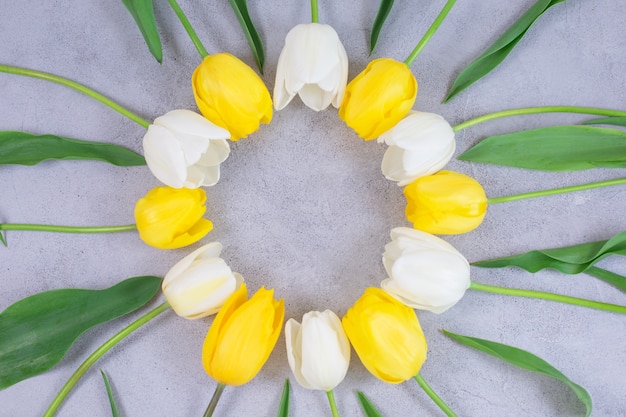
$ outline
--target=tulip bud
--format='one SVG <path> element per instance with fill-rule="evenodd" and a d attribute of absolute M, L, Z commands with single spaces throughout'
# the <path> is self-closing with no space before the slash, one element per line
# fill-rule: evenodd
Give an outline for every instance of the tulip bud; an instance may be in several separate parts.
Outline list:
<path fill-rule="evenodd" d="M 405 63 L 388 58 L 380 58 L 370 62 L 365 69 L 347 85 L 344 97 L 339 110 L 339 117 L 361 137 L 365 140 L 375 139 L 394 126 L 409 112 L 415 101 L 418 88 L 417 82 L 410 69 Z"/>
<path fill-rule="evenodd" d="M 189 110 L 173 110 L 157 118 L 149 128 L 143 139 L 144 154 L 148 166 L 151 171 L 162 183 L 174 188 L 196 188 L 202 186 L 212 186 L 218 182 L 220 175 L 220 165 L 229 156 L 230 148 L 227 139 L 231 136 L 228 131 L 215 125 L 200 115 Z"/>
<path fill-rule="evenodd" d="M 392 128 L 379 137 L 378 141 L 386 143 L 389 147 L 384 155 L 381 167 L 386 178 L 392 181 L 397 181 L 399 186 L 404 186 L 420 177 L 432 174 L 443 168 L 453 156 L 456 145 L 453 129 L 447 121 L 438 114 L 412 111 L 408 115 Z"/>
<path fill-rule="evenodd" d="M 208 375 L 221 384 L 238 386 L 249 382 L 260 370 L 269 357 L 276 343 L 281 330 L 284 316 L 284 300 L 277 301 L 273 297 L 273 290 L 260 289 L 248 300 L 246 284 L 242 284 L 227 300 L 216 316 L 207 334 L 202 351 L 202 361 L 204 368 Z"/>
<path fill-rule="evenodd" d="M 261 123 L 269 123 L 272 118 L 272 103 L 269 91 L 259 76 L 247 65 L 233 55 L 226 53 L 220 53 L 206 56 L 201 64 L 195 70 L 192 77 L 192 86 L 196 102 L 201 113 L 209 120 L 215 124 L 228 130 L 231 135 L 230 139 L 234 141 L 244 138 L 258 129 Z"/>
<path fill-rule="evenodd" d="M 470 265 L 463 255 L 448 243 L 437 237 L 418 230 L 407 228 L 394 228 L 391 232 L 392 241 L 385 246 L 385 251 L 383 255 L 383 262 L 389 278 L 382 281 L 381 285 L 382 289 L 409 307 L 439 313 L 446 311 L 461 299 L 470 285 Z"/>
<path fill-rule="evenodd" d="M 348 368 L 350 357 L 350 344 L 339 319 L 333 311 L 327 310 L 323 312 L 314 311 L 304 314 L 301 324 L 293 319 L 288 320 L 285 327 L 285 335 L 289 365 L 299 384 L 308 389 L 322 390 L 326 392 L 333 390 L 344 378 Z"/>
<path fill-rule="evenodd" d="M 142 198 L 137 201 L 134 212 L 135 221 L 141 239 L 148 245 L 161 249 L 173 249 L 183 247 L 197 242 L 213 228 L 212 222 L 203 218 L 206 208 L 206 192 L 202 189 L 176 189 L 168 187 L 155 187 Z"/>
<path fill-rule="evenodd" d="M 488 202 L 483 188 L 476 180 L 466 175 L 451 171 L 441 171 L 435 174 L 419 178 L 406 186 L 404 192 L 408 202 L 406 209 L 406 215 L 408 220 L 413 223 L 415 229 L 434 234 L 459 234 L 468 232 L 479 226 L 482 222 L 486 213 Z"/>
<path fill-rule="evenodd" d="M 227 299 L 243 281 L 241 275 L 232 272 L 223 259 L 219 257 L 222 247 L 220 243 L 214 242 L 203 246 L 185 257 L 173 266 L 166 275 L 162 284 L 162 291 L 173 310 L 180 316 L 189 319 L 196 319 L 217 313 Z"/>
<path fill-rule="evenodd" d="M 426 359 L 427 349 L 426 340 L 414 310 L 406 306 L 379 288 L 367 288 L 364 293 L 348 311 L 342 320 L 343 327 L 350 341 L 361 361 L 370 373 L 381 380 L 388 383 L 401 383 L 417 375 Z"/>
<path fill-rule="evenodd" d="M 338 108 L 343 98 L 348 74 L 348 59 L 347 54 L 336 32 L 331 26 L 317 23 L 300 24 L 291 29 L 285 38 L 285 45 L 279 57 L 274 90 L 274 103 L 276 110 L 282 110 L 297 93 L 305 105 L 316 111 L 324 110 L 332 103 L 334 107 Z"/>

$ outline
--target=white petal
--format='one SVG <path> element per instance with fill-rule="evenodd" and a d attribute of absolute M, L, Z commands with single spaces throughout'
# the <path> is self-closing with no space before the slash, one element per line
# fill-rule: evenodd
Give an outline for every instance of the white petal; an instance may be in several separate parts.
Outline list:
<path fill-rule="evenodd" d="M 387 148 L 384 154 L 381 164 L 381 171 L 386 178 L 391 181 L 402 182 L 397 185 L 409 180 L 404 169 L 403 165 L 404 149 L 392 145 Z M 406 182 L 410 183 L 411 181 Z"/>
<path fill-rule="evenodd" d="M 175 188 L 181 188 L 187 175 L 187 166 L 182 149 L 177 138 L 173 136 L 171 132 L 161 126 L 154 125 L 150 125 L 146 134 L 143 139 L 144 156 L 148 167 L 155 177 L 168 186 Z"/>
<path fill-rule="evenodd" d="M 287 68 L 288 62 L 287 56 L 288 52 L 284 47 L 279 57 L 277 65 L 277 70 L 273 96 L 274 106 L 277 111 L 282 109 L 292 100 L 296 93 L 292 94 L 286 90 L 285 82 L 286 72 L 290 69 Z"/>
<path fill-rule="evenodd" d="M 315 111 L 320 111 L 326 109 L 331 103 L 333 99 L 334 93 L 331 91 L 326 91 L 322 89 L 316 84 L 305 84 L 300 90 L 298 94 L 305 105 Z"/>
<path fill-rule="evenodd" d="M 228 141 L 224 140 L 211 140 L 208 148 L 206 151 L 197 162 L 198 165 L 205 166 L 216 166 L 225 161 L 228 157 L 230 153 L 230 147 Z"/>
<path fill-rule="evenodd" d="M 162 285 L 164 288 L 173 280 L 189 267 L 196 259 L 207 259 L 215 257 L 219 257 L 222 249 L 221 243 L 217 242 L 212 242 L 202 246 L 183 258 L 178 262 L 169 270 L 164 279 Z"/>
<path fill-rule="evenodd" d="M 290 367 L 298 383 L 305 388 L 310 389 L 315 389 L 310 386 L 301 372 L 302 362 L 302 336 L 300 323 L 293 319 L 289 319 L 285 325 L 285 335 L 288 360 Z"/>
<path fill-rule="evenodd" d="M 155 119 L 154 124 L 163 126 L 174 132 L 186 135 L 194 136 L 199 138 L 218 139 L 229 139 L 231 135 L 227 130 L 214 124 L 199 114 L 190 110 L 182 109 L 173 110 Z"/>
<path fill-rule="evenodd" d="M 348 75 L 348 65 L 349 67 L 348 57 L 345 49 L 340 40 L 337 46 L 337 51 L 339 59 L 339 82 L 336 94 L 334 99 L 332 103 L 335 108 L 339 108 L 343 99 L 347 83 Z"/>

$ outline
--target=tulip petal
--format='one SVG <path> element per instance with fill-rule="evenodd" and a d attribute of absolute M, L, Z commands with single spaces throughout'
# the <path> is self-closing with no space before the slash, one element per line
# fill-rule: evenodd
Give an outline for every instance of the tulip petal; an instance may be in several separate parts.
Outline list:
<path fill-rule="evenodd" d="M 174 279 L 189 267 L 194 261 L 219 257 L 222 250 L 222 245 L 218 242 L 211 242 L 195 250 L 175 264 L 168 272 L 164 278 L 162 286 L 164 289 Z"/>
<path fill-rule="evenodd" d="M 288 90 L 287 92 L 285 77 L 286 77 L 288 58 L 287 56 L 288 52 L 285 47 L 279 57 L 276 72 L 277 70 L 273 96 L 275 110 L 280 110 L 288 105 L 296 94 L 295 91 L 292 95 Z"/>
<path fill-rule="evenodd" d="M 154 125 L 150 125 L 146 134 L 143 139 L 143 146 L 146 162 L 153 175 L 163 183 L 174 188 L 182 188 L 186 177 L 186 164 L 183 152 L 176 137 L 169 131 L 162 126 Z"/>
<path fill-rule="evenodd" d="M 226 140 L 221 139 L 219 140 L 210 140 L 209 146 L 207 150 L 195 164 L 206 167 L 217 166 L 223 162 L 227 159 L 230 153 L 230 146 Z"/>
<path fill-rule="evenodd" d="M 309 384 L 302 373 L 302 365 L 303 361 L 302 354 L 302 335 L 300 323 L 293 319 L 289 319 L 285 325 L 285 334 L 288 362 L 293 373 L 298 383 L 306 389 L 314 389 L 314 387 Z"/>

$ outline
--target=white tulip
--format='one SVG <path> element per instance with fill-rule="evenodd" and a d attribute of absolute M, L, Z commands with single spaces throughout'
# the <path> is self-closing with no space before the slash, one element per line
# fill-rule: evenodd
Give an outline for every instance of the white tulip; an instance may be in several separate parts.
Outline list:
<path fill-rule="evenodd" d="M 162 290 L 164 295 L 172 308 L 179 316 L 190 319 L 195 319 L 207 316 L 218 312 L 226 300 L 243 282 L 241 275 L 232 272 L 224 260 L 219 257 L 222 247 L 220 243 L 214 242 L 203 246 L 190 254 L 174 265 L 166 275 L 162 284 Z"/>
<path fill-rule="evenodd" d="M 348 60 L 346 51 L 334 29 L 328 25 L 316 23 L 300 24 L 291 29 L 285 40 L 285 45 L 279 57 L 274 90 L 274 105 L 277 110 L 282 110 L 297 93 L 306 106 L 316 111 L 324 110 L 332 103 L 336 109 L 340 106 L 346 86 L 348 73 Z"/>
<path fill-rule="evenodd" d="M 345 377 L 350 359 L 350 345 L 339 318 L 330 309 L 323 312 L 314 311 L 304 314 L 301 324 L 292 318 L 285 324 L 285 333 L 288 361 L 298 383 L 308 389 L 322 390 L 328 392 L 335 388 Z"/>
<path fill-rule="evenodd" d="M 197 188 L 201 186 L 212 186 L 218 182 L 220 175 L 220 165 L 228 157 L 230 150 L 227 140 L 231 135 L 227 130 L 217 126 L 199 114 L 189 110 L 180 109 L 171 111 L 157 118 L 149 127 L 143 139 L 144 155 L 148 166 L 157 179 L 169 186 L 175 188 Z"/>
<path fill-rule="evenodd" d="M 383 263 L 390 278 L 383 280 L 381 284 L 382 289 L 408 306 L 414 308 L 439 313 L 446 311 L 460 300 L 470 285 L 470 266 L 466 258 L 447 242 L 428 233 L 409 228 L 394 228 L 391 232 L 392 241 L 385 246 L 385 251 L 383 255 Z"/>
<path fill-rule="evenodd" d="M 433 113 L 411 111 L 408 115 L 392 128 L 379 137 L 378 141 L 386 143 L 389 147 L 384 155 L 381 167 L 382 171 L 386 178 L 392 181 L 397 181 L 399 186 L 404 186 L 423 176 L 430 175 L 442 169 L 452 157 L 455 151 L 456 144 L 453 130 L 449 123 L 441 116 Z"/>

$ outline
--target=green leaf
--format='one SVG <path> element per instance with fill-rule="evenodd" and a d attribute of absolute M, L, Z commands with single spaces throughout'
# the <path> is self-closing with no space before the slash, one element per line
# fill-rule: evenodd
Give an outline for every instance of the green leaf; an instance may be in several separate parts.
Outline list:
<path fill-rule="evenodd" d="M 394 1 L 392 0 L 381 0 L 377 14 L 373 23 L 370 39 L 370 56 L 374 51 L 377 44 L 380 32 L 392 8 Z"/>
<path fill-rule="evenodd" d="M 247 4 L 247 0 L 229 0 L 230 3 L 239 21 L 253 53 L 258 67 L 261 74 L 263 74 L 263 70 L 265 55 L 263 43 L 249 15 Z"/>
<path fill-rule="evenodd" d="M 619 126 L 626 126 L 626 117 L 605 117 L 582 122 L 586 125 L 593 124 L 616 125 Z"/>
<path fill-rule="evenodd" d="M 587 126 L 557 126 L 553 127 L 541 128 L 507 134 L 488 137 L 459 156 L 458 159 L 462 160 L 506 166 L 547 171 L 575 171 L 600 167 L 611 168 L 621 168 L 626 167 L 626 133 L 615 129 L 591 127 Z"/>
<path fill-rule="evenodd" d="M 596 263 L 607 256 L 614 255 L 626 256 L 626 231 L 614 235 L 610 240 L 591 242 L 565 247 L 542 250 L 534 250 L 522 254 L 471 263 L 475 266 L 489 268 L 498 268 L 515 266 L 533 273 L 543 269 L 551 268 L 567 274 L 575 274 L 586 271 Z"/>
<path fill-rule="evenodd" d="M 539 0 L 523 15 L 492 45 L 480 56 L 471 63 L 462 71 L 454 82 L 443 102 L 447 102 L 462 91 L 497 67 L 508 55 L 529 29 L 549 8 L 566 0 Z"/>
<path fill-rule="evenodd" d="M 373 404 L 366 396 L 363 392 L 357 390 L 357 396 L 366 417 L 382 417 L 382 414 L 375 408 Z"/>
<path fill-rule="evenodd" d="M 16 164 L 32 166 L 46 160 L 53 159 L 76 160 L 97 160 L 107 162 L 119 166 L 132 166 L 147 165 L 144 157 L 126 148 L 117 145 L 66 138 L 49 134 L 35 135 L 26 132 L 10 131 L 0 131 L 0 164 Z"/>
<path fill-rule="evenodd" d="M 585 272 L 587 274 L 603 281 L 615 287 L 623 292 L 626 292 L 626 277 L 594 266 L 590 266 Z"/>
<path fill-rule="evenodd" d="M 108 398 L 110 403 L 112 413 L 112 417 L 120 417 L 120 415 L 114 398 L 108 377 L 106 375 L 103 370 L 100 370 L 102 376 L 104 381 L 107 393 Z"/>
<path fill-rule="evenodd" d="M 158 32 L 156 19 L 152 0 L 122 0 L 122 1 L 134 19 L 151 53 L 158 62 L 162 64 L 162 47 L 160 37 Z"/>
<path fill-rule="evenodd" d="M 134 311 L 150 300 L 160 288 L 161 279 L 152 275 L 127 279 L 105 290 L 61 289 L 42 292 L 23 299 L 6 308 L 0 315 L 0 390 L 41 373 L 58 363 L 79 336 L 91 328 Z"/>
<path fill-rule="evenodd" d="M 289 413 L 290 386 L 289 379 L 286 379 L 284 385 L 278 413 L 278 417 L 288 417 Z"/>
<path fill-rule="evenodd" d="M 524 350 L 511 346 L 487 340 L 460 335 L 443 330 L 444 334 L 460 343 L 496 357 L 515 366 L 553 378 L 567 385 L 576 395 L 586 408 L 585 417 L 590 416 L 592 409 L 592 400 L 588 392 L 582 387 L 574 383 L 563 374 L 544 360 L 533 354 Z"/>

